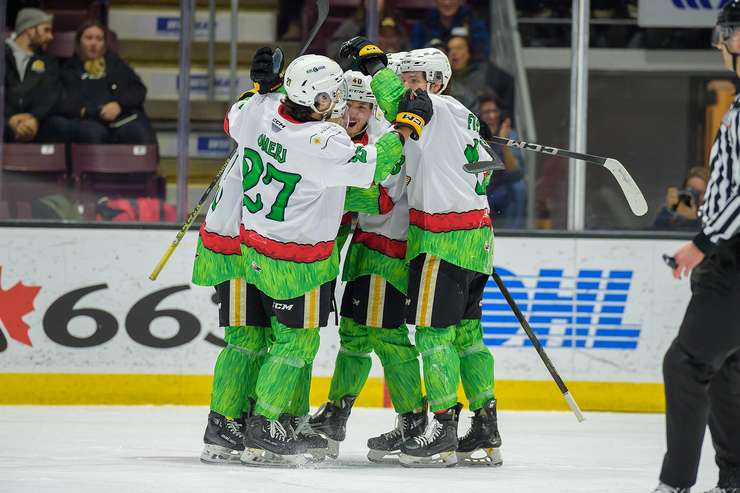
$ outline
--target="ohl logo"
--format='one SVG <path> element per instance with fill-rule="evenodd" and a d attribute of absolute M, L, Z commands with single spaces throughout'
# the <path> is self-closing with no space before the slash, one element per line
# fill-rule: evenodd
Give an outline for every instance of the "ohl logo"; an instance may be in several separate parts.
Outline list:
<path fill-rule="evenodd" d="M 708 9 L 710 10 L 723 8 L 730 0 L 716 0 L 712 1 L 708 0 L 672 0 L 675 6 L 680 9 L 684 9 L 688 8 L 693 9 Z"/>
<path fill-rule="evenodd" d="M 2 330 L 4 328 L 10 338 L 20 343 L 28 346 L 32 346 L 29 334 L 30 326 L 23 321 L 23 317 L 34 310 L 33 302 L 41 288 L 40 286 L 24 286 L 22 282 L 18 282 L 12 287 L 6 290 L 2 286 L 2 267 L 0 267 L 0 352 L 3 352 L 7 347 L 8 342 Z"/>
<path fill-rule="evenodd" d="M 637 348 L 641 325 L 623 322 L 633 271 L 581 269 L 575 276 L 565 276 L 562 269 L 541 269 L 538 275 L 519 276 L 508 270 L 496 267 L 498 272 L 543 345 L 548 347 L 633 350 Z M 494 282 L 490 279 L 485 289 L 482 306 L 483 314 L 482 321 L 485 343 L 490 346 L 518 347 L 532 346 Z"/>

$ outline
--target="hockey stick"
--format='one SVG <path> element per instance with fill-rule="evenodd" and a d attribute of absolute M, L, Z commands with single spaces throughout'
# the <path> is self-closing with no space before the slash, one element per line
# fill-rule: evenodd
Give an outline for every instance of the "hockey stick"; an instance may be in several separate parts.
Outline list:
<path fill-rule="evenodd" d="M 217 173 L 214 179 L 205 190 L 196 206 L 187 217 L 185 222 L 175 238 L 165 251 L 161 258 L 152 271 L 149 276 L 149 280 L 156 280 L 159 274 L 182 239 L 189 229 L 200 212 L 208 197 L 219 182 L 222 175 L 229 165 L 232 160 L 236 155 L 235 150 L 227 159 Z"/>
<path fill-rule="evenodd" d="M 575 415 L 578 421 L 581 422 L 585 419 L 578 405 L 570 393 L 567 387 L 558 373 L 532 329 L 498 274 L 494 268 L 491 275 L 528 337 L 563 395 L 564 398 L 569 407 Z"/>
<path fill-rule="evenodd" d="M 236 154 L 237 150 L 236 148 L 229 156 L 224 164 L 219 170 L 193 210 L 188 216 L 185 223 L 172 242 L 165 251 L 163 255 L 149 276 L 149 280 L 156 280 L 159 274 L 200 212 L 208 197 L 217 184 L 220 180 L 229 163 Z M 300 56 L 304 54 L 328 16 L 329 8 L 329 0 L 316 0 L 318 14 L 317 21 L 312 30 L 308 39 L 300 51 L 297 56 Z M 273 55 L 273 66 L 277 69 L 282 65 L 283 55 L 281 48 L 276 48 Z"/>
<path fill-rule="evenodd" d="M 607 158 L 531 143 L 493 136 L 488 142 L 550 155 L 557 155 L 583 161 L 601 166 L 609 170 L 617 181 L 633 213 L 638 216 L 642 216 L 647 213 L 648 207 L 644 196 L 630 174 L 618 160 L 611 158 Z M 487 162 L 469 163 L 464 166 L 465 171 L 472 173 L 478 173 L 491 169 Z"/>
<path fill-rule="evenodd" d="M 300 51 L 297 56 L 303 55 L 307 50 L 320 29 L 324 23 L 328 15 L 329 11 L 329 0 L 317 0 L 316 3 L 318 13 L 317 20 L 314 26 L 311 31 L 307 40 L 303 47 Z"/>

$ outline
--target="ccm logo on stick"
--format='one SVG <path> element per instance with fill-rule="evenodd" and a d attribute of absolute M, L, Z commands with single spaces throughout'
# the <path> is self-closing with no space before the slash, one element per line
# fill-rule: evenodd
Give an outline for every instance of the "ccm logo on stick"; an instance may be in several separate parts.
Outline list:
<path fill-rule="evenodd" d="M 530 149 L 536 151 L 554 155 L 557 154 L 557 149 L 551 147 L 543 146 L 537 144 L 533 144 L 522 141 L 519 141 L 508 139 L 507 146 L 512 147 L 516 147 L 522 149 Z"/>

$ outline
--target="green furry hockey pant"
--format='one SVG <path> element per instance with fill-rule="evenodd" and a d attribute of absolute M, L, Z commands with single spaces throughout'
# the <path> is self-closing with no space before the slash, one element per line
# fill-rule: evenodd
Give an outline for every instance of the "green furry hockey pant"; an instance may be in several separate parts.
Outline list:
<path fill-rule="evenodd" d="M 493 357 L 483 340 L 481 301 L 488 275 L 465 269 L 428 254 L 422 254 L 411 260 L 409 272 L 409 293 L 410 303 L 407 313 L 407 322 L 416 324 L 416 346 L 422 356 L 425 386 L 431 411 L 442 411 L 457 404 L 457 390 L 460 379 L 471 410 L 477 410 L 494 397 Z"/>
<path fill-rule="evenodd" d="M 340 346 L 330 387 L 329 400 L 336 401 L 347 395 L 357 396 L 365 385 L 371 368 L 370 352 L 374 351 L 382 363 L 390 397 L 396 413 L 406 413 L 422 407 L 421 378 L 417 351 L 409 338 L 409 331 L 404 321 L 405 295 L 379 275 L 369 275 L 360 277 L 347 283 L 343 297 L 339 332 Z"/>

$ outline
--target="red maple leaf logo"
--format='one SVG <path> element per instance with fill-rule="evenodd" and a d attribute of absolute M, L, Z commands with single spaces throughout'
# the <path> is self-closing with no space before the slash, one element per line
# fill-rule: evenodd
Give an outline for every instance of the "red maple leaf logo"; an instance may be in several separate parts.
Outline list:
<path fill-rule="evenodd" d="M 14 286 L 7 290 L 2 289 L 2 267 L 0 267 L 0 324 L 4 326 L 11 338 L 27 346 L 32 346 L 29 334 L 30 326 L 23 321 L 22 317 L 34 310 L 33 302 L 41 288 L 40 286 L 25 286 L 20 282 L 16 283 Z"/>

